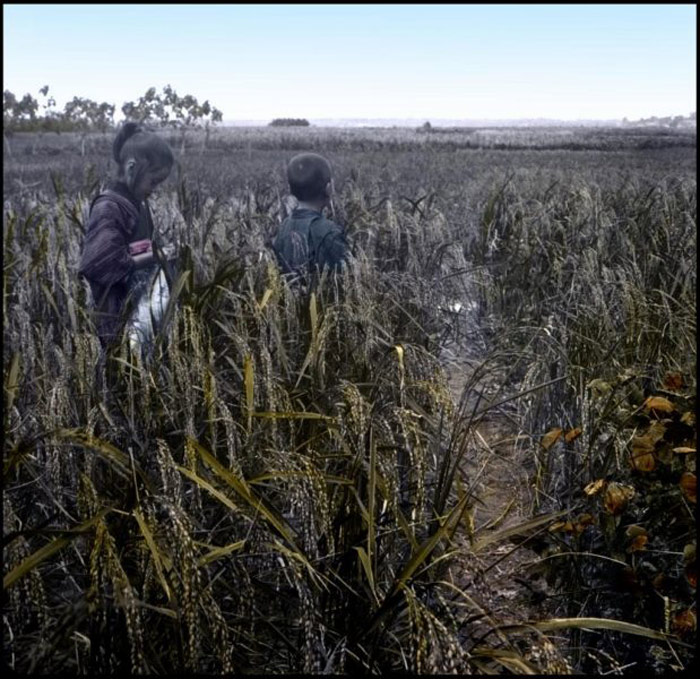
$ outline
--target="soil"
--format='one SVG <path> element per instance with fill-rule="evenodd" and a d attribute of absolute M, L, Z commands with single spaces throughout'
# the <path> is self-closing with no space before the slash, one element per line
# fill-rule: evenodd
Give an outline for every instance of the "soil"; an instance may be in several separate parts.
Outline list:
<path fill-rule="evenodd" d="M 541 566 L 537 567 L 540 555 L 528 546 L 534 543 L 533 530 L 495 539 L 505 530 L 516 527 L 533 518 L 534 496 L 533 490 L 534 466 L 531 447 L 527 446 L 527 437 L 518 431 L 514 419 L 495 409 L 471 428 L 469 448 L 461 469 L 463 484 L 474 497 L 472 531 L 467 524 L 456 536 L 457 544 L 463 548 L 453 573 L 455 584 L 464 589 L 483 610 L 481 620 L 467 633 L 472 642 L 482 634 L 488 634 L 496 625 L 514 625 L 557 617 L 557 595 L 548 584 Z M 479 360 L 463 347 L 451 347 L 443 361 L 448 375 L 448 381 L 455 403 L 473 401 L 476 395 L 470 393 L 470 378 Z M 545 648 L 553 657 L 542 666 L 542 652 L 537 658 L 537 645 L 532 634 L 520 652 L 546 671 L 567 672 L 568 668 L 551 646 L 545 641 Z M 501 638 L 505 647 L 511 646 L 511 636 Z M 493 635 L 487 641 L 495 641 Z"/>

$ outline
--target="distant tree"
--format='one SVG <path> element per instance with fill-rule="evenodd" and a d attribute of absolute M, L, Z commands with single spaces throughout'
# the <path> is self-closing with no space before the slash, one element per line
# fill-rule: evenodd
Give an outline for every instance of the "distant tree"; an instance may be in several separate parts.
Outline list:
<path fill-rule="evenodd" d="M 39 90 L 43 98 L 41 105 L 43 111 L 43 115 L 40 124 L 40 130 L 45 132 L 52 131 L 58 133 L 61 131 L 60 121 L 61 117 L 56 108 L 56 103 L 54 98 L 48 94 L 50 86 L 46 85 Z"/>
<path fill-rule="evenodd" d="M 33 127 L 37 118 L 38 102 L 29 94 L 25 94 L 21 100 L 18 100 L 12 92 L 5 90 L 3 98 L 4 118 L 4 126 L 9 133 L 17 131 L 30 131 Z"/>
<path fill-rule="evenodd" d="M 426 121 L 422 126 L 422 128 L 424 131 L 429 132 L 432 130 L 432 126 L 430 122 L 428 121 Z"/>
<path fill-rule="evenodd" d="M 201 105 L 194 96 L 188 94 L 182 97 L 178 96 L 169 84 L 163 89 L 163 102 L 166 108 L 175 116 L 174 120 L 170 119 L 168 123 L 180 129 L 181 139 L 181 153 L 185 152 L 185 136 L 188 129 L 205 128 L 205 138 L 202 149 L 204 149 L 208 143 L 210 135 L 211 126 L 222 120 L 222 112 L 211 105 L 207 99 Z"/>
<path fill-rule="evenodd" d="M 167 124 L 168 115 L 165 111 L 163 103 L 160 97 L 156 92 L 156 87 L 151 87 L 146 92 L 137 102 L 125 102 L 121 108 L 122 112 L 127 119 L 142 123 L 155 122 L 163 125 Z"/>
<path fill-rule="evenodd" d="M 100 104 L 94 104 L 90 112 L 92 125 L 98 131 L 102 132 L 103 135 L 114 128 L 114 119 L 115 105 L 104 102 Z"/>
<path fill-rule="evenodd" d="M 4 90 L 3 95 L 3 129 L 4 135 L 11 135 L 13 131 L 13 127 L 15 118 L 15 113 L 18 103 L 14 94 L 8 90 Z"/>
<path fill-rule="evenodd" d="M 206 133 L 203 148 L 208 144 L 211 127 L 222 120 L 222 112 L 210 104 L 208 100 L 200 104 L 194 95 L 179 96 L 175 90 L 168 84 L 163 89 L 161 94 L 156 93 L 156 88 L 152 87 L 136 102 L 126 102 L 121 109 L 126 118 L 144 123 L 149 122 L 180 130 L 181 152 L 185 152 L 185 137 L 188 130 L 195 128 L 203 128 Z"/>
<path fill-rule="evenodd" d="M 105 133 L 113 127 L 114 105 L 105 102 L 99 103 L 86 98 L 76 97 L 66 104 L 62 112 L 57 111 L 55 98 L 49 94 L 49 86 L 45 85 L 38 90 L 42 98 L 38 101 L 28 93 L 20 101 L 9 89 L 3 92 L 3 133 L 6 150 L 11 153 L 8 138 L 16 131 L 36 132 L 31 151 L 35 152 L 45 132 L 78 131 L 81 135 L 81 151 L 84 156 L 88 131 L 100 131 Z M 40 108 L 42 113 L 38 115 Z"/>
<path fill-rule="evenodd" d="M 32 151 L 35 153 L 38 146 L 46 132 L 53 132 L 57 134 L 61 134 L 62 122 L 62 116 L 56 109 L 56 103 L 54 97 L 49 95 L 49 85 L 46 85 L 38 90 L 42 98 L 40 105 L 43 112 L 41 116 L 37 118 L 35 128 L 37 134 L 34 140 Z"/>
<path fill-rule="evenodd" d="M 9 142 L 9 136 L 18 131 L 30 131 L 34 129 L 37 119 L 38 102 L 29 94 L 25 94 L 21 100 L 18 100 L 16 96 L 9 90 L 5 90 L 3 94 L 3 136 L 6 149 L 11 156 L 11 148 Z"/>
<path fill-rule="evenodd" d="M 311 125 L 307 119 L 295 118 L 277 118 L 272 120 L 269 124 L 269 126 L 278 127 L 306 127 Z"/>
<path fill-rule="evenodd" d="M 10 90 L 4 90 L 3 95 L 3 137 L 5 148 L 9 155 L 12 155 L 11 147 L 9 143 L 9 137 L 12 133 L 12 127 L 14 116 L 15 107 L 17 106 L 17 101 L 15 96 Z"/>
<path fill-rule="evenodd" d="M 220 110 L 210 105 L 207 99 L 202 105 L 201 110 L 203 114 L 205 133 L 205 139 L 203 148 L 207 146 L 209 141 L 211 129 L 217 123 L 222 122 L 223 114 Z"/>
<path fill-rule="evenodd" d="M 113 118 L 115 106 L 104 102 L 100 104 L 87 98 L 75 97 L 64 106 L 63 119 L 69 128 L 80 133 L 81 145 L 81 155 L 85 156 L 85 146 L 88 133 L 93 130 L 101 131 L 103 134 L 113 126 Z"/>

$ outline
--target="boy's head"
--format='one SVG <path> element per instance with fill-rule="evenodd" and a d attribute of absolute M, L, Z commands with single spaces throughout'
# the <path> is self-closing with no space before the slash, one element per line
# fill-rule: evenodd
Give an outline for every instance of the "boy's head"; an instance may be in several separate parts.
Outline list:
<path fill-rule="evenodd" d="M 309 202 L 325 202 L 330 199 L 331 191 L 331 168 L 329 162 L 323 157 L 314 153 L 301 153 L 292 158 L 288 165 L 287 175 L 291 193 L 300 201 Z"/>

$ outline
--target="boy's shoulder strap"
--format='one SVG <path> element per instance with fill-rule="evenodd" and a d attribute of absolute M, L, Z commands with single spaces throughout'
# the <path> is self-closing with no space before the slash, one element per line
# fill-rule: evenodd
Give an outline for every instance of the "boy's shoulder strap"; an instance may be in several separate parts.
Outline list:
<path fill-rule="evenodd" d="M 310 225 L 313 220 L 307 217 L 300 218 L 289 215 L 283 221 L 279 228 L 275 237 L 270 240 L 270 244 L 283 273 L 299 273 L 308 265 L 310 248 Z"/>
<path fill-rule="evenodd" d="M 292 235 L 293 242 L 296 246 L 295 251 L 298 260 L 305 260 L 305 264 L 312 269 L 316 266 L 323 266 L 327 264 L 333 264 L 338 257 L 334 255 L 333 262 L 326 260 L 331 251 L 339 248 L 331 246 L 331 242 L 340 241 L 343 257 L 347 246 L 344 230 L 336 223 L 324 217 L 322 213 L 317 213 L 302 220 L 306 229 L 305 238 L 297 232 Z M 329 252 L 324 251 L 329 248 Z"/>
<path fill-rule="evenodd" d="M 317 265 L 322 268 L 327 265 L 332 268 L 336 268 L 346 259 L 348 252 L 348 245 L 345 230 L 338 224 L 321 216 L 322 221 L 319 230 L 315 235 L 313 252 L 310 252 L 310 259 Z"/>

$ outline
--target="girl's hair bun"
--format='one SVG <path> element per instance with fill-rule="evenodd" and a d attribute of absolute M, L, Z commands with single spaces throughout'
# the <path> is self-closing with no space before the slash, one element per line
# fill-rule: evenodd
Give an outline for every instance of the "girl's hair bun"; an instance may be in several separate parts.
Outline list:
<path fill-rule="evenodd" d="M 121 151 L 124 144 L 127 140 L 136 134 L 143 131 L 143 130 L 139 124 L 135 122 L 126 122 L 121 126 L 113 143 L 113 156 L 115 161 L 119 164 L 121 163 Z"/>

